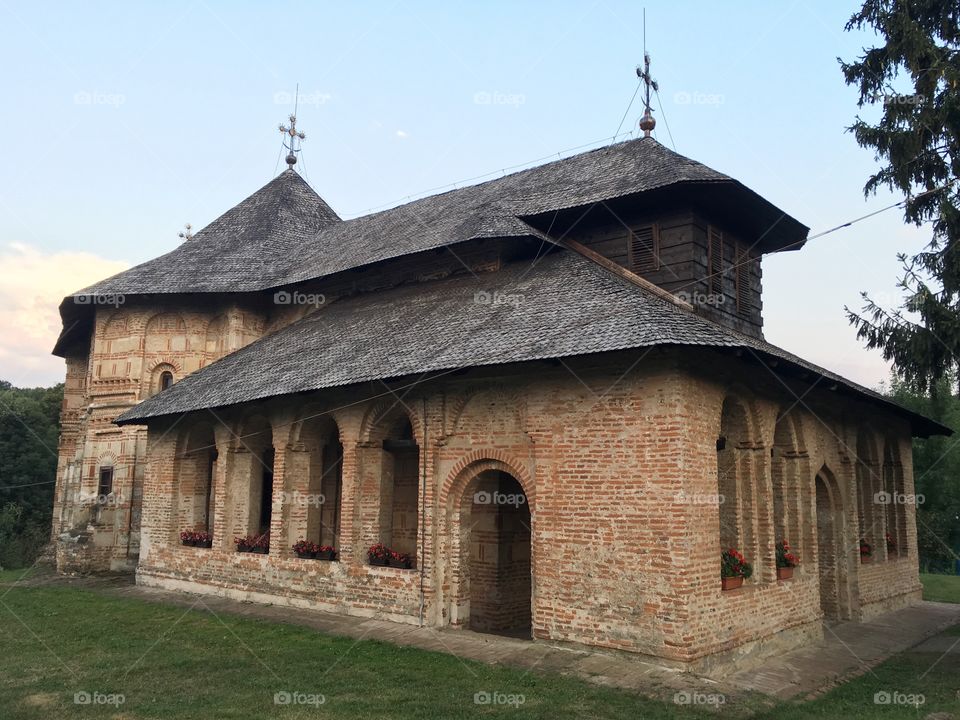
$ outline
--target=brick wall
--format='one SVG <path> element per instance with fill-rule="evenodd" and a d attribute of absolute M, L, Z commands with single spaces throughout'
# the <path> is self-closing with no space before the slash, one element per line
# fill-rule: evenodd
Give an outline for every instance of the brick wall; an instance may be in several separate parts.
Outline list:
<path fill-rule="evenodd" d="M 533 637 L 627 650 L 701 668 L 775 650 L 785 643 L 817 637 L 822 616 L 816 483 L 828 488 L 833 508 L 837 599 L 827 613 L 858 620 L 918 598 L 914 509 L 904 506 L 908 541 L 904 552 L 861 566 L 857 549 L 860 531 L 856 499 L 856 437 L 865 428 L 881 442 L 896 438 L 907 493 L 913 490 L 907 429 L 898 420 L 823 389 L 793 396 L 775 376 L 738 359 L 697 351 L 687 354 L 656 351 L 572 360 L 563 365 L 539 363 L 469 373 L 424 384 L 398 399 L 363 402 L 363 398 L 383 395 L 383 386 L 333 390 L 291 400 L 279 398 L 219 414 L 226 425 L 215 430 L 219 459 L 215 476 L 215 544 L 211 550 L 183 547 L 176 543 L 179 470 L 176 445 L 199 417 L 150 426 L 139 582 L 419 622 L 437 625 L 509 630 L 529 620 Z M 291 558 L 292 527 L 308 527 L 313 514 L 332 510 L 293 504 L 289 490 L 308 487 L 307 425 L 298 418 L 322 414 L 343 446 L 338 562 Z M 419 449 L 416 569 L 370 567 L 364 551 L 402 516 L 413 522 L 409 508 L 394 506 L 393 470 L 384 443 L 405 420 Z M 257 469 L 237 438 L 256 415 L 266 421 L 277 458 L 272 510 L 274 539 L 268 556 L 233 553 L 233 527 L 247 515 L 237 507 Z M 730 397 L 744 407 L 745 430 L 736 447 L 737 538 L 757 571 L 741 590 L 722 592 L 719 574 L 721 503 L 717 446 L 724 403 Z M 530 510 L 530 551 L 516 519 L 474 501 L 485 476 L 494 487 L 521 491 Z M 772 544 L 787 533 L 802 562 L 792 580 L 778 582 Z"/>

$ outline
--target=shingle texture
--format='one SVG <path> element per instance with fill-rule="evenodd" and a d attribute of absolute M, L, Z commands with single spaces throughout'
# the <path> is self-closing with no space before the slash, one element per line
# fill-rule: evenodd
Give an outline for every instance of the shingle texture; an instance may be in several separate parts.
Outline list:
<path fill-rule="evenodd" d="M 171 252 L 99 282 L 74 295 L 214 292 L 235 292 L 254 291 L 282 281 L 292 250 L 313 241 L 323 228 L 342 222 L 336 214 L 296 172 L 289 169 L 215 220 Z"/>
<path fill-rule="evenodd" d="M 335 303 L 206 367 L 121 415 L 118 423 L 142 422 L 149 418 L 241 403 L 269 397 L 369 381 L 455 369 L 665 345 L 689 345 L 744 349 L 766 359 L 779 358 L 904 412 L 883 397 L 767 343 L 720 326 L 620 278 L 571 251 L 560 251 L 541 258 L 537 263 L 519 262 L 498 272 L 401 287 L 386 292 L 358 296 Z M 917 415 L 914 422 L 930 423 Z"/>
<path fill-rule="evenodd" d="M 762 242 L 803 242 L 807 229 L 731 178 L 663 147 L 653 139 L 640 139 L 607 146 L 480 184 L 422 199 L 377 213 L 343 222 L 293 170 L 286 171 L 170 253 L 88 287 L 76 294 L 126 294 L 204 292 L 238 292 L 267 289 L 323 276 L 380 261 L 477 238 L 526 236 L 531 228 L 519 218 L 615 199 L 678 184 L 705 183 L 722 185 L 753 211 L 773 219 Z"/>

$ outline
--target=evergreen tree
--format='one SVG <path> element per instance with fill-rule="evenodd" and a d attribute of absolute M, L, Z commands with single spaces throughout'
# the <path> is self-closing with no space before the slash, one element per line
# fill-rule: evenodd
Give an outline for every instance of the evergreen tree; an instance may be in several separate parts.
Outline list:
<path fill-rule="evenodd" d="M 873 124 L 858 117 L 850 129 L 861 146 L 873 150 L 882 167 L 864 185 L 867 196 L 883 186 L 904 196 L 904 220 L 917 226 L 930 224 L 932 236 L 924 250 L 912 256 L 899 255 L 904 270 L 899 282 L 905 298 L 901 308 L 885 309 L 864 295 L 865 305 L 861 314 L 847 310 L 849 319 L 869 348 L 880 348 L 901 378 L 920 391 L 936 386 L 937 380 L 954 374 L 960 358 L 960 197 L 957 182 L 960 165 L 960 5 L 954 0 L 866 0 L 861 10 L 850 18 L 846 30 L 873 29 L 883 43 L 868 49 L 854 62 L 840 62 L 847 83 L 859 88 L 859 106 L 882 104 L 882 118 Z"/>

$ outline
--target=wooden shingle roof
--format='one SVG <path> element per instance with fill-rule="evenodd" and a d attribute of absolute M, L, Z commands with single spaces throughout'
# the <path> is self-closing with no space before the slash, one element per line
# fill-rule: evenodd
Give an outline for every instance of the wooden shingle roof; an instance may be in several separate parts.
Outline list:
<path fill-rule="evenodd" d="M 917 434 L 941 433 L 945 428 L 890 401 L 882 396 L 763 341 L 726 328 L 686 310 L 643 287 L 630 283 L 574 252 L 564 249 L 531 262 L 517 262 L 497 272 L 404 286 L 340 300 L 213 363 L 120 415 L 118 424 L 143 424 L 152 418 L 238 404 L 273 397 L 376 380 L 423 375 L 448 370 L 659 346 L 694 346 L 737 349 L 820 376 L 874 402 L 909 418 Z"/>
<path fill-rule="evenodd" d="M 387 210 L 343 222 L 294 170 L 288 170 L 169 253 L 90 286 L 74 295 L 155 294 L 265 290 L 316 278 L 392 258 L 478 238 L 527 236 L 530 229 L 521 218 L 616 199 L 674 185 L 709 185 L 712 192 L 727 191 L 732 202 L 760 224 L 758 249 L 762 252 L 802 244 L 808 229 L 732 178 L 667 149 L 650 137 L 614 144 L 479 184 L 421 199 Z"/>

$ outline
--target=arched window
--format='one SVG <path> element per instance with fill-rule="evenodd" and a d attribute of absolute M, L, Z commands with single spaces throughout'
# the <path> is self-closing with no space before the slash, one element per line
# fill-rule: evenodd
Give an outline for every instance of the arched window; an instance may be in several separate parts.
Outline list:
<path fill-rule="evenodd" d="M 774 445 L 770 451 L 774 518 L 774 535 L 777 542 L 787 540 L 795 552 L 802 558 L 807 547 L 812 547 L 807 526 L 809 512 L 806 506 L 807 488 L 803 478 L 809 477 L 808 457 L 803 448 L 798 419 L 791 414 L 781 414 L 776 422 L 774 434 Z"/>
<path fill-rule="evenodd" d="M 394 551 L 408 556 L 414 567 L 418 560 L 419 506 L 420 498 L 420 451 L 409 416 L 398 407 L 392 407 L 385 412 L 374 409 L 367 418 L 369 430 L 362 433 L 363 445 L 360 452 L 361 475 L 368 480 L 361 484 L 359 502 L 361 506 L 360 517 L 365 533 L 361 536 L 364 542 L 384 544 Z"/>
<path fill-rule="evenodd" d="M 884 492 L 882 498 L 885 503 L 886 534 L 885 541 L 888 559 L 896 559 L 907 555 L 906 515 L 907 511 L 903 471 L 899 458 L 899 453 L 895 442 L 888 438 L 884 442 L 882 475 Z"/>
<path fill-rule="evenodd" d="M 178 518 L 173 529 L 177 534 L 183 530 L 213 533 L 214 499 L 213 489 L 218 455 L 214 433 L 211 425 L 203 423 L 192 427 L 184 433 L 178 445 L 176 464 L 176 480 L 178 489 L 177 502 Z"/>
<path fill-rule="evenodd" d="M 149 369 L 149 373 L 144 382 L 144 390 L 145 396 L 152 396 L 168 388 L 174 384 L 176 379 L 176 368 L 168 362 L 162 362 L 153 366 Z"/>
<path fill-rule="evenodd" d="M 99 502 L 105 502 L 107 498 L 113 491 L 114 468 L 111 462 L 106 462 L 99 467 L 98 474 L 98 487 L 97 494 Z"/>
<path fill-rule="evenodd" d="M 274 476 L 274 442 L 271 422 L 261 415 L 255 415 L 242 422 L 233 434 L 232 457 L 227 458 L 226 501 L 223 511 L 227 521 L 224 542 L 229 538 L 264 535 L 269 531 L 272 519 Z"/>
<path fill-rule="evenodd" d="M 858 515 L 860 531 L 860 539 L 865 540 L 873 549 L 874 557 L 883 557 L 884 528 L 885 520 L 883 513 L 878 510 L 878 501 L 882 487 L 881 469 L 878 462 L 876 448 L 867 430 L 861 429 L 857 437 L 855 474 L 857 487 Z"/>
<path fill-rule="evenodd" d="M 298 436 L 299 442 L 286 451 L 284 486 L 283 523 L 287 538 L 285 548 L 302 539 L 341 551 L 341 510 L 343 490 L 343 448 L 340 438 L 340 431 L 335 421 L 328 414 L 318 413 L 303 422 Z"/>
<path fill-rule="evenodd" d="M 754 566 L 754 582 L 770 581 L 775 575 L 773 563 L 773 544 L 767 519 L 766 497 L 758 490 L 765 475 L 763 449 L 755 442 L 747 405 L 732 397 L 724 400 L 721 412 L 720 435 L 717 440 L 717 472 L 720 530 L 719 542 L 721 550 L 735 548 Z"/>
<path fill-rule="evenodd" d="M 411 422 L 405 419 L 383 443 L 383 447 L 390 470 L 390 487 L 385 489 L 389 494 L 390 503 L 389 510 L 383 514 L 384 526 L 382 532 L 383 541 L 395 551 L 408 554 L 415 559 L 417 554 L 418 510 L 419 492 L 419 448 L 413 436 Z"/>

